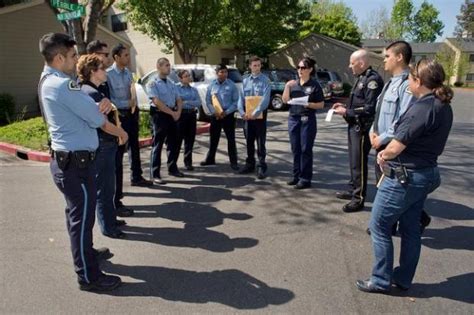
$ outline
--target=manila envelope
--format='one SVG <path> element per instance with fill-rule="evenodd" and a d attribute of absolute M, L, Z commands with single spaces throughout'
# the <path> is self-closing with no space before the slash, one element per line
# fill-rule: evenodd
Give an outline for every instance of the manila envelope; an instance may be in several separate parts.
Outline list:
<path fill-rule="evenodd" d="M 245 104 L 246 114 L 249 116 L 251 116 L 254 111 L 258 106 L 260 103 L 262 99 L 262 97 L 260 96 L 246 96 L 245 99 Z M 257 117 L 255 118 L 259 119 L 263 119 L 263 113 L 262 113 Z"/>
<path fill-rule="evenodd" d="M 221 115 L 222 112 L 223 114 L 223 109 L 221 104 L 216 94 L 212 94 L 211 100 L 212 98 L 212 104 L 216 113 L 219 115 Z"/>

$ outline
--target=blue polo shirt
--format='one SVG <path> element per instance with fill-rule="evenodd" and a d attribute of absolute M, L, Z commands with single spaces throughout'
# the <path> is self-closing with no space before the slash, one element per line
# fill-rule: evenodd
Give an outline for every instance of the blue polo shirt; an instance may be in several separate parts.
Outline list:
<path fill-rule="evenodd" d="M 256 117 L 260 115 L 261 113 L 267 109 L 270 101 L 270 96 L 271 92 L 270 81 L 268 77 L 261 73 L 255 76 L 251 74 L 243 78 L 242 88 L 239 94 L 238 108 L 240 115 L 244 116 L 245 112 L 245 96 L 262 96 L 262 100 L 252 114 L 252 116 Z"/>
<path fill-rule="evenodd" d="M 40 78 L 47 76 L 42 83 L 40 92 L 44 113 L 48 126 L 48 130 L 51 137 L 52 145 L 52 149 L 56 151 L 77 151 L 82 150 L 95 151 L 99 145 L 96 128 L 103 126 L 105 122 L 105 116 L 99 112 L 98 106 L 92 98 L 82 92 L 80 88 L 74 80 L 66 74 L 49 66 L 45 66 Z"/>
<path fill-rule="evenodd" d="M 183 109 L 196 109 L 200 107 L 201 105 L 201 100 L 198 92 L 197 89 L 189 85 L 186 86 L 180 83 L 177 84 L 177 89 L 179 97 L 182 99 L 183 103 Z"/>
<path fill-rule="evenodd" d="M 215 78 L 210 84 L 207 90 L 206 99 L 206 105 L 211 115 L 215 114 L 214 106 L 213 108 L 212 104 L 212 100 L 211 95 L 216 94 L 225 113 L 225 115 L 229 115 L 237 110 L 237 103 L 239 99 L 239 92 L 234 82 L 227 78 L 224 82 L 220 82 Z"/>
<path fill-rule="evenodd" d="M 164 80 L 158 76 L 152 81 L 147 84 L 147 92 L 150 99 L 150 106 L 156 107 L 151 98 L 157 98 L 169 108 L 175 108 L 176 102 L 179 98 L 178 90 L 176 85 L 168 79 Z"/>
<path fill-rule="evenodd" d="M 299 79 L 297 79 L 297 84 L 289 88 L 290 99 L 308 96 L 308 102 L 315 103 L 324 102 L 324 97 L 322 89 L 318 81 L 312 78 L 301 85 Z M 289 113 L 291 116 L 295 116 L 313 114 L 317 113 L 315 109 L 307 108 L 303 107 L 305 106 L 294 105 L 290 105 L 289 109 Z"/>
<path fill-rule="evenodd" d="M 133 82 L 133 78 L 131 72 L 125 67 L 122 71 L 115 63 L 107 69 L 107 82 L 109 89 L 111 102 L 119 109 L 129 109 L 130 107 L 129 102 L 131 98 L 131 85 Z"/>

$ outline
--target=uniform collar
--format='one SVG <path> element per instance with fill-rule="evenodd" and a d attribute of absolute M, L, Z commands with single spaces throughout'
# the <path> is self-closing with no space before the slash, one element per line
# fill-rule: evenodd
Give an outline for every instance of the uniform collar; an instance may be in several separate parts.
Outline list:
<path fill-rule="evenodd" d="M 404 76 L 408 76 L 409 72 L 409 69 L 404 69 L 406 70 L 403 70 L 400 74 L 393 76 L 393 79 L 397 79 L 402 77 Z"/>
<path fill-rule="evenodd" d="M 126 72 L 129 70 L 125 67 L 122 71 L 117 65 L 115 61 L 111 67 L 111 69 L 112 69 L 116 72 L 120 74 L 121 73 Z"/>
<path fill-rule="evenodd" d="M 252 79 L 257 79 L 261 77 L 262 73 L 260 71 L 260 73 L 256 75 L 250 74 L 249 78 L 250 77 Z"/>
<path fill-rule="evenodd" d="M 217 79 L 215 79 L 216 84 L 221 85 L 223 85 L 227 83 L 229 79 L 227 79 L 222 82 L 221 82 Z"/>
<path fill-rule="evenodd" d="M 371 70 L 372 72 L 372 68 L 370 65 L 368 68 L 359 75 L 359 77 L 366 76 Z"/>
<path fill-rule="evenodd" d="M 43 71 L 44 73 L 53 74 L 59 77 L 67 78 L 71 78 L 72 77 L 63 72 L 59 70 L 48 65 L 45 65 Z"/>

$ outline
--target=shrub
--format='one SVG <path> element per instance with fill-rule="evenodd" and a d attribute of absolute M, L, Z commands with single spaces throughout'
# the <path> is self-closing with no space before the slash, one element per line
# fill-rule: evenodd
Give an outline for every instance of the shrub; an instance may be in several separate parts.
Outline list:
<path fill-rule="evenodd" d="M 348 97 L 350 94 L 352 89 L 352 85 L 351 85 L 347 83 L 343 83 L 344 96 Z"/>
<path fill-rule="evenodd" d="M 139 138 L 143 138 L 151 136 L 152 132 L 152 128 L 150 116 L 149 111 L 141 110 L 140 109 L 139 116 Z"/>
<path fill-rule="evenodd" d="M 462 82 L 458 81 L 454 83 L 454 86 L 457 87 L 461 87 L 465 84 Z"/>
<path fill-rule="evenodd" d="M 15 102 L 13 96 L 7 93 L 1 93 L 0 96 L 0 125 L 4 125 L 10 123 L 13 119 L 13 117 L 15 113 Z"/>

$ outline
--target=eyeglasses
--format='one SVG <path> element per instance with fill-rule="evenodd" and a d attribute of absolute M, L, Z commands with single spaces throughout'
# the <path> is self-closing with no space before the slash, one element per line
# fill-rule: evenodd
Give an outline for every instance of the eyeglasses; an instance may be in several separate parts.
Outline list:
<path fill-rule="evenodd" d="M 299 66 L 295 69 L 300 70 L 305 70 L 309 68 L 305 66 L 304 66 Z"/>

